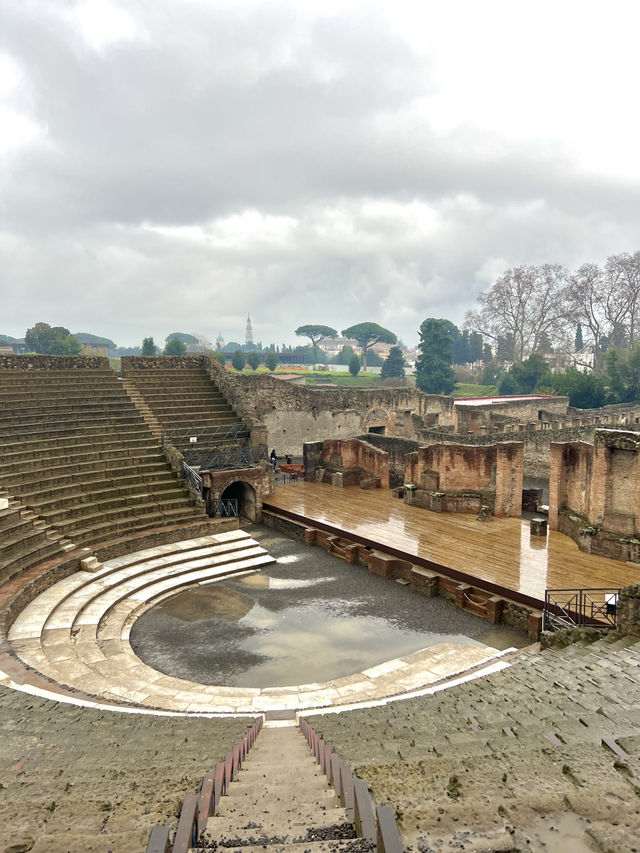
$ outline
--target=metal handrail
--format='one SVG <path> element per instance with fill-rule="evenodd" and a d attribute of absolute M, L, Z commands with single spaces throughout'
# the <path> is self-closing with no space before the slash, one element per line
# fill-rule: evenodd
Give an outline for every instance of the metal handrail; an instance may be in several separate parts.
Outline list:
<path fill-rule="evenodd" d="M 189 483 L 190 486 L 202 496 L 203 494 L 203 484 L 202 477 L 191 467 L 183 460 L 182 463 L 182 478 Z"/>
<path fill-rule="evenodd" d="M 328 784 L 333 784 L 335 792 L 353 823 L 359 836 L 365 839 L 377 853 L 402 853 L 403 848 L 396 822 L 395 814 L 390 806 L 377 806 L 374 813 L 366 782 L 353 774 L 349 765 L 341 760 L 317 733 L 304 717 L 299 717 L 300 728 L 322 771 L 326 775 Z"/>
<path fill-rule="evenodd" d="M 226 795 L 229 784 L 236 776 L 262 727 L 263 718 L 259 717 L 228 753 L 223 761 L 217 763 L 213 771 L 203 778 L 199 795 L 192 793 L 185 796 L 171 853 L 187 853 L 202 837 L 208 818 L 216 814 L 221 796 Z M 146 853 L 169 853 L 169 827 L 155 826 L 151 832 Z"/>
<path fill-rule="evenodd" d="M 615 628 L 617 623 L 617 603 L 621 588 L 587 588 L 581 589 L 569 588 L 567 589 L 546 589 L 545 594 L 545 604 L 543 614 L 543 629 L 552 631 L 564 628 L 585 627 Z"/>
<path fill-rule="evenodd" d="M 200 453 L 198 463 L 202 471 L 225 470 L 237 468 L 247 468 L 252 467 L 257 463 L 265 461 L 267 457 L 267 445 L 256 445 L 249 447 L 235 447 L 229 449 Z"/>

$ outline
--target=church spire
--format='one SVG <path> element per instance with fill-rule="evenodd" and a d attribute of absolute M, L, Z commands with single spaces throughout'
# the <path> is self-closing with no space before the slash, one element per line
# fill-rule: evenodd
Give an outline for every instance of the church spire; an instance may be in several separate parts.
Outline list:
<path fill-rule="evenodd" d="M 250 315 L 249 313 L 247 317 L 246 330 L 246 337 L 245 344 L 253 344 L 253 335 Z"/>

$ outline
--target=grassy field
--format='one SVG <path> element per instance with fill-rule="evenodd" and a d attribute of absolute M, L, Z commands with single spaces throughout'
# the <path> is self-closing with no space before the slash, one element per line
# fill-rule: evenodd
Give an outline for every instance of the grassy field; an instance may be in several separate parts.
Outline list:
<path fill-rule="evenodd" d="M 496 386 L 492 385 L 487 386 L 483 385 L 467 383 L 457 383 L 452 396 L 455 398 L 465 398 L 478 397 L 495 396 L 498 394 L 498 390 Z"/>

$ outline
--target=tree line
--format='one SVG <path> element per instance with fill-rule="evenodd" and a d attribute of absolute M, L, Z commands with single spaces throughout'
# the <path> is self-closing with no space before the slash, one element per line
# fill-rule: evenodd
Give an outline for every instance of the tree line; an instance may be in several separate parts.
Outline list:
<path fill-rule="evenodd" d="M 479 333 L 489 340 L 498 354 L 508 361 L 521 362 L 532 352 L 575 352 L 578 344 L 581 350 L 587 349 L 595 355 L 595 371 L 604 369 L 603 353 L 611 347 L 631 353 L 640 339 L 640 251 L 610 255 L 603 265 L 585 263 L 572 272 L 558 264 L 513 267 L 505 271 L 488 290 L 478 296 L 479 308 L 466 313 L 465 329 Z"/>

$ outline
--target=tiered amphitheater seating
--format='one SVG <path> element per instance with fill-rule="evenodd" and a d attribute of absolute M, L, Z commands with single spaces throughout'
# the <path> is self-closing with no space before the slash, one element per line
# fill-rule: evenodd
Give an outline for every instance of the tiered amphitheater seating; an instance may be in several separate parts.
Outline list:
<path fill-rule="evenodd" d="M 372 788 L 377 802 L 390 802 L 400 815 L 404 843 L 428 850 L 436 840 L 438 850 L 467 849 L 473 850 L 534 849 L 524 837 L 545 814 L 547 830 L 560 812 L 573 829 L 586 827 L 598 850 L 631 850 L 637 846 L 640 818 L 637 807 L 640 778 L 640 637 L 618 640 L 604 639 L 590 645 L 577 644 L 560 651 L 523 654 L 512 666 L 497 673 L 427 696 L 369 710 L 307 718 L 329 745 L 347 761 L 352 761 Z M 556 848 L 547 843 L 546 849 L 575 849 L 558 834 Z"/>
<path fill-rule="evenodd" d="M 151 828 L 156 824 L 173 823 L 185 790 L 196 790 L 202 778 L 245 732 L 254 720 L 249 717 L 206 719 L 108 711 L 60 703 L 0 686 L 0 713 L 3 728 L 0 740 L 0 777 L 2 784 L 0 803 L 0 850 L 60 853 L 64 851 L 101 853 L 145 850 Z"/>
<path fill-rule="evenodd" d="M 52 530 L 51 526 L 38 519 L 32 511 L 23 509 L 15 499 L 10 499 L 7 492 L 0 492 L 3 507 L 5 502 L 9 505 L 0 509 L 0 537 L 2 544 L 0 552 L 0 584 L 24 569 L 71 549 L 73 545 L 60 534 Z"/>
<path fill-rule="evenodd" d="M 244 707 L 251 710 L 253 697 L 260 693 L 259 689 L 238 691 L 234 688 L 209 687 L 166 676 L 140 661 L 125 642 L 133 620 L 139 613 L 178 591 L 273 563 L 274 559 L 243 530 L 236 530 L 166 545 L 112 559 L 92 572 L 80 571 L 60 581 L 36 597 L 18 616 L 9 633 L 9 640 L 14 653 L 34 670 L 53 680 L 108 702 L 114 701 L 168 710 L 234 712 L 243 698 L 249 698 Z"/>
<path fill-rule="evenodd" d="M 205 435 L 214 431 L 230 430 L 240 419 L 213 381 L 206 369 L 201 367 L 179 368 L 133 368 L 123 366 L 123 378 L 134 385 L 165 432 L 172 436 Z M 202 447 L 201 438 L 197 446 Z"/>
<path fill-rule="evenodd" d="M 47 524 L 47 532 L 68 537 L 79 545 L 106 540 L 129 532 L 204 518 L 204 512 L 193 505 L 186 490 L 178 480 L 113 371 L 105 369 L 0 370 L 0 486 L 39 516 Z"/>

